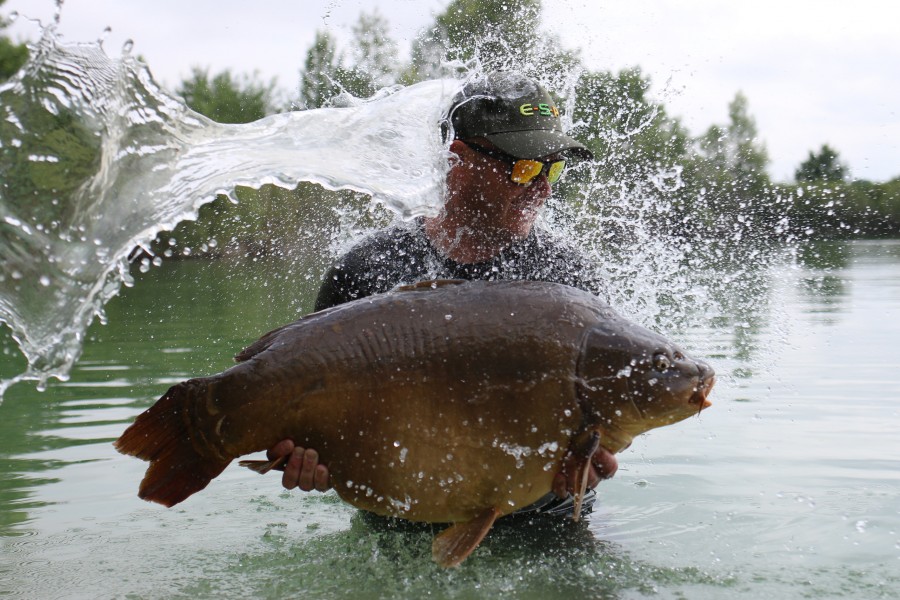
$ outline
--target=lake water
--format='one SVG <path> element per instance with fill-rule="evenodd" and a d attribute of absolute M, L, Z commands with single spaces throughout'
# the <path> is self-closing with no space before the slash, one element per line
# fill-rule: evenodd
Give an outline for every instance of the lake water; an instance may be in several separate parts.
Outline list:
<path fill-rule="evenodd" d="M 711 397 L 715 405 L 697 418 L 642 436 L 620 456 L 620 473 L 600 486 L 597 509 L 587 522 L 519 521 L 499 525 L 461 568 L 444 572 L 430 561 L 432 527 L 391 527 L 340 502 L 336 495 L 282 491 L 277 475 L 262 477 L 233 465 L 203 492 L 171 510 L 143 502 L 135 495 L 146 463 L 115 453 L 110 442 L 172 383 L 229 367 L 233 354 L 261 333 L 310 310 L 314 288 L 304 277 L 310 267 L 277 260 L 168 262 L 143 274 L 135 269 L 136 284 L 107 304 L 108 325 L 94 324 L 70 381 L 51 383 L 43 394 L 26 382 L 9 389 L 0 411 L 0 596 L 15 598 L 341 597 L 526 598 L 897 598 L 900 589 L 900 242 L 827 243 L 808 253 L 798 266 L 777 267 L 761 275 L 766 301 L 746 303 L 734 292 L 732 316 L 670 334 L 716 367 L 721 379 Z M 6 330 L 0 336 L 0 378 L 23 370 Z"/>

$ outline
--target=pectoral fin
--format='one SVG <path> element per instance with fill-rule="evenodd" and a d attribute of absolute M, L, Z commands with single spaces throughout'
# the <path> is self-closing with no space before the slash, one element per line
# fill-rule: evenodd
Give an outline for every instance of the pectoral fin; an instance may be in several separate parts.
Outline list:
<path fill-rule="evenodd" d="M 432 557 L 440 566 L 445 568 L 457 566 L 463 562 L 474 550 L 480 543 L 491 528 L 500 513 L 496 508 L 491 507 L 475 518 L 467 522 L 455 524 L 442 532 L 434 539 L 432 547 Z"/>
<path fill-rule="evenodd" d="M 248 468 L 260 474 L 265 474 L 272 470 L 284 470 L 284 467 L 290 457 L 290 454 L 288 454 L 269 461 L 257 460 L 244 460 L 239 462 L 240 466 Z"/>
<path fill-rule="evenodd" d="M 580 518 L 583 501 L 586 493 L 591 464 L 591 458 L 599 447 L 600 441 L 600 433 L 593 430 L 584 448 L 580 448 L 577 457 L 575 476 L 575 481 L 576 487 L 575 492 L 573 514 L 573 520 L 577 522 Z"/>

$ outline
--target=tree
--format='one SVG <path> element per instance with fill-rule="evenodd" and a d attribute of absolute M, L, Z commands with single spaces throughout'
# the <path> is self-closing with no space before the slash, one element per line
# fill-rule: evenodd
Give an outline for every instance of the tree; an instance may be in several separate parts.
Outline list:
<path fill-rule="evenodd" d="M 795 179 L 798 183 L 805 182 L 840 182 L 846 180 L 848 168 L 839 161 L 837 152 L 825 143 L 816 155 L 810 150 L 807 160 L 802 163 L 795 172 Z"/>
<path fill-rule="evenodd" d="M 341 62 L 341 57 L 338 53 L 334 39 L 327 31 L 317 31 L 313 45 L 309 48 L 301 75 L 301 99 L 302 107 L 310 109 L 322 107 L 330 99 L 339 93 L 341 89 L 340 81 L 343 77 Z"/>
<path fill-rule="evenodd" d="M 737 195 L 745 197 L 761 197 L 769 187 L 769 181 L 766 169 L 769 161 L 767 152 L 763 144 L 759 142 L 757 129 L 755 121 L 748 111 L 748 99 L 739 91 L 728 107 L 729 123 L 725 126 L 713 125 L 698 141 L 706 178 L 714 187 L 731 196 Z"/>
<path fill-rule="evenodd" d="M 771 184 L 766 170 L 769 160 L 764 144 L 760 142 L 755 121 L 749 113 L 747 97 L 738 92 L 728 107 L 729 122 L 724 125 L 713 125 L 695 141 L 691 158 L 685 163 L 683 175 L 685 186 L 680 195 L 689 211 L 689 227 L 698 232 L 715 232 L 737 242 L 747 241 L 748 237 L 765 238 L 784 216 L 782 208 L 771 201 Z"/>
<path fill-rule="evenodd" d="M 610 176 L 632 182 L 637 180 L 636 173 L 641 172 L 640 178 L 673 168 L 684 161 L 689 144 L 688 134 L 678 120 L 669 117 L 663 105 L 652 100 L 648 94 L 652 82 L 637 67 L 620 71 L 617 75 L 609 72 L 584 72 L 576 85 L 576 101 L 574 121 L 577 125 L 574 134 L 592 150 Z"/>
<path fill-rule="evenodd" d="M 352 29 L 354 35 L 351 44 L 350 64 L 346 66 L 344 53 L 339 51 L 333 38 L 327 31 L 317 31 L 314 42 L 307 52 L 306 60 L 301 75 L 301 102 L 304 108 L 317 108 L 327 105 L 339 94 L 345 92 L 357 98 L 368 98 L 379 90 L 395 83 L 398 71 L 398 46 L 389 34 L 389 24 L 376 9 L 370 13 L 361 13 L 359 19 Z"/>
<path fill-rule="evenodd" d="M 398 46 L 390 36 L 388 23 L 376 9 L 371 13 L 361 13 L 358 21 L 353 28 L 352 55 L 353 65 L 348 71 L 347 91 L 358 97 L 369 97 L 380 89 L 395 83 L 398 66 Z"/>
<path fill-rule="evenodd" d="M 194 110 L 220 123 L 248 123 L 259 119 L 272 112 L 274 81 L 267 84 L 260 83 L 254 79 L 246 76 L 235 78 L 228 69 L 210 79 L 208 69 L 193 67 L 191 78 L 182 82 L 176 92 L 184 98 L 186 104 Z"/>
<path fill-rule="evenodd" d="M 424 31 L 413 43 L 411 67 L 404 78 L 409 82 L 446 76 L 454 70 L 451 61 L 464 63 L 477 57 L 483 70 L 514 69 L 543 80 L 547 80 L 548 74 L 567 73 L 578 60 L 573 54 L 560 50 L 561 45 L 555 37 L 540 31 L 542 5 L 540 0 L 521 0 L 513 5 L 507 0 L 452 0 L 443 13 L 437 16 L 434 25 Z"/>
<path fill-rule="evenodd" d="M 6 36 L 0 35 L 0 83 L 5 81 L 19 70 L 26 61 L 28 57 L 28 48 L 23 44 L 15 44 Z M 4 19 L 0 18 L 0 32 L 6 27 L 7 23 Z M 0 0 L 0 7 L 4 4 L 6 0 Z"/>
<path fill-rule="evenodd" d="M 563 208 L 578 215 L 577 220 L 588 224 L 593 231 L 584 235 L 613 236 L 624 248 L 629 243 L 636 243 L 636 222 L 651 231 L 672 230 L 680 220 L 675 214 L 681 206 L 676 203 L 680 182 L 679 174 L 690 146 L 690 137 L 679 121 L 668 116 L 663 105 L 650 98 L 650 80 L 636 67 L 618 73 L 585 71 L 576 84 L 573 120 L 576 125 L 572 133 L 594 153 L 595 161 L 590 163 L 578 163 L 557 190 L 568 199 L 569 206 Z"/>

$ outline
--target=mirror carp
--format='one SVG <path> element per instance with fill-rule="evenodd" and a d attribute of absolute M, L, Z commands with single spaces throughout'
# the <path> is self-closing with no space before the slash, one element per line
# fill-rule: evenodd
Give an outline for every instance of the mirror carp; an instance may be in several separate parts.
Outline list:
<path fill-rule="evenodd" d="M 269 448 L 284 438 L 317 451 L 329 468 L 332 486 L 344 501 L 372 513 L 415 521 L 453 524 L 434 539 L 433 556 L 441 566 L 457 566 L 474 550 L 499 517 L 529 505 L 550 492 L 553 478 L 566 458 L 575 454 L 581 488 L 576 491 L 574 519 L 579 517 L 591 456 L 599 444 L 614 453 L 626 448 L 635 436 L 654 428 L 676 423 L 708 407 L 715 374 L 707 364 L 690 358 L 668 339 L 619 316 L 605 302 L 586 292 L 558 284 L 539 282 L 433 281 L 409 286 L 314 313 L 269 333 L 235 356 L 238 364 L 224 372 L 175 384 L 113 443 L 120 452 L 151 462 L 139 489 L 139 497 L 171 507 L 204 488 L 237 457 Z M 273 466 L 250 460 L 246 465 L 262 472 Z"/>

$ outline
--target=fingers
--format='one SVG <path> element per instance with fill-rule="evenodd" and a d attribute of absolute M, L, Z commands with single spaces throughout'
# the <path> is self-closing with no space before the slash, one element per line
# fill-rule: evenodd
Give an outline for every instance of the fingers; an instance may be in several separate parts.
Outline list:
<path fill-rule="evenodd" d="M 282 478 L 282 484 L 285 489 L 291 489 L 298 488 L 304 491 L 326 491 L 330 488 L 328 468 L 323 464 L 319 464 L 319 456 L 316 450 L 294 447 L 290 457 L 286 464 Z"/>
<path fill-rule="evenodd" d="M 317 491 L 324 492 L 331 488 L 330 484 L 329 471 L 325 465 L 320 464 L 316 467 L 316 471 L 314 479 L 314 486 Z"/>
<path fill-rule="evenodd" d="M 289 439 L 286 439 L 279 442 L 267 451 L 267 459 L 271 461 L 283 456 L 287 456 L 293 452 L 295 446 L 293 441 Z"/>
<path fill-rule="evenodd" d="M 618 467 L 618 461 L 613 454 L 601 446 L 592 456 L 588 472 L 587 489 L 593 489 L 603 480 L 613 477 Z M 561 498 L 565 498 L 569 493 L 573 493 L 580 483 L 576 481 L 575 457 L 570 456 L 564 461 L 562 470 L 555 476 L 552 485 L 552 492 Z"/>
<path fill-rule="evenodd" d="M 618 469 L 618 462 L 614 455 L 604 448 L 600 447 L 591 458 L 591 464 L 589 470 L 587 487 L 591 489 L 595 488 L 601 481 L 612 478 Z"/>
<path fill-rule="evenodd" d="M 592 466 L 597 475 L 598 479 L 597 483 L 601 480 L 612 478 L 615 474 L 618 468 L 618 463 L 616 457 L 605 448 L 600 447 L 591 458 Z"/>
<path fill-rule="evenodd" d="M 566 498 L 568 495 L 568 481 L 566 475 L 562 472 L 555 475 L 552 485 L 552 492 L 558 497 L 562 499 Z"/>
<path fill-rule="evenodd" d="M 304 450 L 299 448 L 294 451 L 302 451 L 302 466 L 299 474 L 298 487 L 304 491 L 310 491 L 314 489 L 315 483 L 315 478 L 318 465 L 318 454 L 316 450 L 310 449 Z"/>

